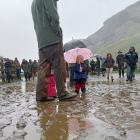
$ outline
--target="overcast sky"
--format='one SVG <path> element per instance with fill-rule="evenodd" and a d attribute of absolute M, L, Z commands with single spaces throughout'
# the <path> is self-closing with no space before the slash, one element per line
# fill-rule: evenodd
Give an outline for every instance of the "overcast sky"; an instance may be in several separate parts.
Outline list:
<path fill-rule="evenodd" d="M 12 58 L 17 57 L 21 60 L 22 58 L 33 59 L 37 59 L 38 57 L 38 50 L 36 38 L 35 33 L 33 28 L 33 24 L 31 14 L 31 4 L 32 0 L 0 0 L 0 56 L 8 57 L 14 59 Z M 64 38 L 64 42 L 66 42 L 72 39 L 72 36 L 74 39 L 81 38 L 85 38 L 87 37 L 98 30 L 102 26 L 104 21 L 109 18 L 113 15 L 127 7 L 129 5 L 134 3 L 139 0 L 60 0 L 58 4 L 61 26 L 63 30 Z"/>

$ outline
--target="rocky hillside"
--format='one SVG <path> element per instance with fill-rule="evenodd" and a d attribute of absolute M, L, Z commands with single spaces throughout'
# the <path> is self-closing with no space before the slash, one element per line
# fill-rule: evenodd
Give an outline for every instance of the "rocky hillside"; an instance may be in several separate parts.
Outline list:
<path fill-rule="evenodd" d="M 90 35 L 87 39 L 89 41 L 93 44 L 93 45 L 89 47 L 92 51 L 97 53 L 105 55 L 108 52 L 112 52 L 114 56 L 115 55 L 116 55 L 118 50 L 120 49 L 125 52 L 129 49 L 130 46 L 135 46 L 135 47 L 139 54 L 140 54 L 140 1 L 128 7 L 124 10 L 115 15 L 106 21 L 104 23 L 103 27 L 94 34 Z"/>

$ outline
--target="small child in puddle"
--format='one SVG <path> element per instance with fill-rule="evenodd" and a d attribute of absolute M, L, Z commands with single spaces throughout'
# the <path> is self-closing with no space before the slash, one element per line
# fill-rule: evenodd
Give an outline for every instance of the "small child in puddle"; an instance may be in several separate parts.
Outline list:
<path fill-rule="evenodd" d="M 86 70 L 87 72 L 87 67 L 85 63 L 84 62 L 84 57 L 82 55 L 78 55 L 76 59 L 75 72 L 74 73 L 75 87 L 75 91 L 78 95 L 81 89 L 82 93 L 85 93 L 86 91 L 86 87 L 85 87 L 87 79 L 87 74 Z"/>

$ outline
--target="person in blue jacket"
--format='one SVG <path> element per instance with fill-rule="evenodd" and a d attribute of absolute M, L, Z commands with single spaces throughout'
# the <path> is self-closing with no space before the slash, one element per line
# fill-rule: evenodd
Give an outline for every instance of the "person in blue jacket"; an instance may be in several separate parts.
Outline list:
<path fill-rule="evenodd" d="M 125 54 L 125 58 L 127 66 L 127 81 L 132 81 L 133 80 L 133 76 L 136 68 L 136 65 L 138 61 L 138 55 L 134 50 L 133 52 L 134 48 L 133 45 L 131 48 L 130 46 L 129 52 Z"/>
<path fill-rule="evenodd" d="M 84 60 L 83 56 L 79 55 L 78 57 L 77 55 L 77 58 L 75 66 L 74 78 L 75 82 L 75 91 L 78 95 L 81 88 L 82 93 L 85 93 L 86 91 L 86 87 L 85 86 L 87 79 L 87 67 L 85 63 L 84 64 Z"/>
<path fill-rule="evenodd" d="M 137 56 L 137 62 L 138 60 L 138 54 L 135 49 L 135 47 L 132 47 L 133 51 L 133 54 L 134 52 Z M 133 74 L 133 80 L 135 80 L 135 72 L 137 68 L 137 63 L 134 71 Z"/>

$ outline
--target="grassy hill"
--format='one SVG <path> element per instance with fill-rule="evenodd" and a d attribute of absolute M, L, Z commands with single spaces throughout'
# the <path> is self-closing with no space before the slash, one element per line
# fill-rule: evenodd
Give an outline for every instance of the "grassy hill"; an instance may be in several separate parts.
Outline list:
<path fill-rule="evenodd" d="M 124 10 L 113 16 L 106 21 L 104 22 L 104 26 L 95 33 L 91 35 L 87 38 L 88 41 L 92 43 L 92 45 L 87 48 L 89 48 L 94 52 L 92 53 L 97 53 L 102 55 L 106 55 L 109 51 L 110 52 L 115 56 L 117 55 L 118 50 L 122 50 L 125 54 L 128 51 L 130 46 L 134 46 L 139 55 L 140 53 L 140 1 L 128 7 Z"/>
<path fill-rule="evenodd" d="M 135 48 L 139 55 L 140 53 L 140 34 L 137 36 L 135 36 L 127 39 L 123 39 L 117 42 L 113 43 L 111 43 L 102 47 L 101 49 L 97 49 L 96 52 L 98 54 L 104 55 L 104 56 L 109 52 L 111 52 L 113 56 L 116 56 L 118 51 L 119 50 L 123 51 L 123 53 L 129 52 L 128 51 L 130 47 L 131 46 L 135 46 Z"/>

